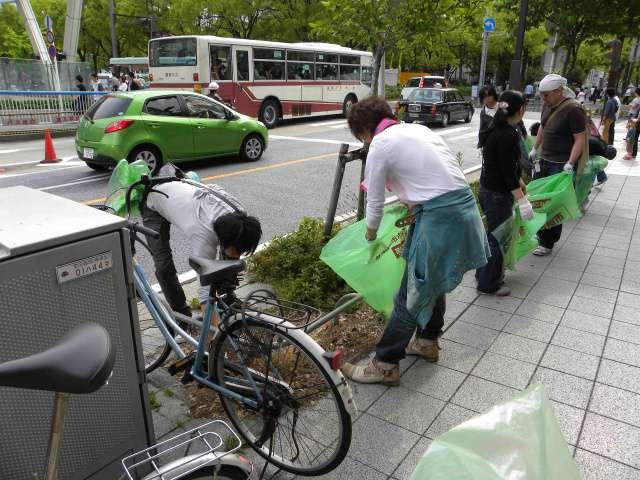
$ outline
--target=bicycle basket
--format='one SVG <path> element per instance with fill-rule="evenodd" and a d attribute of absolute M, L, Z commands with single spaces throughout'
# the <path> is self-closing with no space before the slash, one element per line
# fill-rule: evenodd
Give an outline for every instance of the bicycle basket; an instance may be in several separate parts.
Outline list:
<path fill-rule="evenodd" d="M 241 445 L 241 441 L 237 434 L 223 421 L 215 420 L 175 436 L 124 458 L 122 462 L 126 476 L 130 480 L 178 480 L 205 466 L 219 463 L 223 457 L 232 453 L 239 449 Z M 228 450 L 229 442 L 233 448 Z"/>
<path fill-rule="evenodd" d="M 272 294 L 257 292 L 244 299 L 241 303 L 237 304 L 232 308 L 237 314 L 258 320 L 268 320 L 272 323 L 291 329 L 305 329 L 317 319 L 321 316 L 321 312 L 317 309 L 313 307 L 299 303 L 275 298 Z"/>

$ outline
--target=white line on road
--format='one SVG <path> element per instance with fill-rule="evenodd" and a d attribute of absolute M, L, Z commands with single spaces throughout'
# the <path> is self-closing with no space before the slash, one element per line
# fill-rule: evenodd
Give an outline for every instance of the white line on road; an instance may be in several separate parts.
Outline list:
<path fill-rule="evenodd" d="M 0 150 L 0 154 L 7 154 L 16 153 L 22 151 L 22 149 L 9 149 L 7 150 Z"/>
<path fill-rule="evenodd" d="M 452 141 L 468 138 L 474 137 L 478 135 L 478 133 L 476 132 L 470 132 L 465 134 L 456 136 L 452 138 L 447 138 L 447 141 L 451 142 Z"/>
<path fill-rule="evenodd" d="M 329 126 L 329 128 L 334 129 L 338 129 L 347 128 L 347 122 L 343 122 L 342 124 Z"/>
<path fill-rule="evenodd" d="M 62 184 L 39 188 L 38 190 L 45 191 L 52 190 L 65 187 L 74 186 L 93 182 L 102 180 L 110 176 L 110 174 L 105 174 L 107 175 L 102 175 L 98 177 L 94 177 L 87 179 L 83 179 Z"/>
<path fill-rule="evenodd" d="M 339 145 L 345 143 L 347 143 L 352 146 L 361 147 L 363 143 L 357 142 L 349 142 L 337 140 L 323 139 L 312 138 L 308 138 L 289 136 L 274 135 L 270 135 L 269 138 L 271 140 L 293 140 L 305 142 L 316 143 L 332 144 Z"/>
<path fill-rule="evenodd" d="M 18 177 L 37 174 L 41 174 L 44 172 L 40 171 L 31 171 L 33 172 L 29 172 L 10 174 L 6 174 L 0 173 L 0 180 L 1 180 L 14 177 Z M 68 165 L 70 166 L 61 167 L 57 169 L 55 169 L 55 172 L 71 169 L 76 168 L 82 167 L 85 165 Z"/>
<path fill-rule="evenodd" d="M 323 122 L 313 123 L 309 124 L 312 126 L 326 126 L 340 124 L 345 123 L 347 122 L 343 119 L 339 120 L 327 121 Z"/>
<path fill-rule="evenodd" d="M 442 131 L 434 130 L 435 132 L 440 134 L 441 136 L 448 135 L 459 132 L 464 131 L 471 129 L 471 127 L 457 127 L 453 128 L 450 128 Z"/>

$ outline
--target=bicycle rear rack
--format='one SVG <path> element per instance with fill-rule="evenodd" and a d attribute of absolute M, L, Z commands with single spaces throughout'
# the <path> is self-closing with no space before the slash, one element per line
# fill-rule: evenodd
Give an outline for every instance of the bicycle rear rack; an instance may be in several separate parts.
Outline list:
<path fill-rule="evenodd" d="M 225 456 L 234 452 L 241 447 L 241 441 L 237 434 L 223 421 L 215 420 L 175 436 L 124 458 L 122 462 L 126 476 L 130 480 L 177 480 L 205 466 L 217 463 Z M 236 446 L 227 451 L 218 451 L 226 446 L 230 437 Z M 195 453 L 188 453 L 195 448 Z M 182 448 L 186 453 L 182 454 Z"/>

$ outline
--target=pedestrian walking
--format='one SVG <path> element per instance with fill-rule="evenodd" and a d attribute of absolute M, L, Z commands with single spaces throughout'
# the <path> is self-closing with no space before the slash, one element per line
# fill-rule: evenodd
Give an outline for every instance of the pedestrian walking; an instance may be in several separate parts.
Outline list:
<path fill-rule="evenodd" d="M 521 217 L 526 220 L 533 218 L 533 209 L 525 194 L 526 189 L 524 181 L 521 179 L 522 169 L 520 162 L 523 141 L 520 131 L 520 123 L 524 115 L 526 103 L 521 92 L 507 90 L 500 95 L 497 112 L 489 129 L 481 134 L 481 142 L 483 157 L 479 194 L 479 201 L 486 218 L 487 233 L 491 254 L 487 264 L 476 270 L 477 289 L 480 294 L 490 294 L 498 296 L 506 296 L 511 293 L 509 288 L 504 285 L 504 270 L 503 257 L 498 239 L 491 233 L 513 215 L 514 200 L 517 202 Z"/>
<path fill-rule="evenodd" d="M 81 94 L 73 101 L 73 108 L 74 112 L 78 115 L 82 115 L 86 110 L 87 103 L 87 99 L 85 95 Z M 76 81 L 76 89 L 81 92 L 86 92 L 87 88 L 81 75 L 78 75 L 75 77 Z"/>
<path fill-rule="evenodd" d="M 445 295 L 459 284 L 465 272 L 485 265 L 490 251 L 476 202 L 455 157 L 441 136 L 424 126 L 397 122 L 388 103 L 380 96 L 371 96 L 358 102 L 348 112 L 348 124 L 353 135 L 369 147 L 363 183 L 367 190 L 366 221 L 366 241 L 374 242 L 382 219 L 386 188 L 396 194 L 401 201 L 410 207 L 411 216 L 406 219 L 413 222 L 404 245 L 405 270 L 390 319 L 376 347 L 375 354 L 366 366 L 357 366 L 347 362 L 342 371 L 356 382 L 398 385 L 400 380 L 399 361 L 407 354 L 421 356 L 430 363 L 439 360 L 438 340 L 444 324 Z"/>
<path fill-rule="evenodd" d="M 632 98 L 634 92 L 634 88 L 632 84 L 629 84 L 624 94 L 623 101 L 623 105 L 628 105 L 630 102 Z"/>
<path fill-rule="evenodd" d="M 607 101 L 606 100 L 602 116 L 600 122 L 599 128 L 602 128 L 602 136 L 604 141 L 609 145 L 613 145 L 614 140 L 615 128 L 616 114 L 618 110 L 618 104 L 615 99 L 615 90 L 611 87 L 606 90 Z"/>
<path fill-rule="evenodd" d="M 535 159 L 540 148 L 540 160 L 533 178 L 543 178 L 564 171 L 568 173 L 574 173 L 580 161 L 584 161 L 584 155 L 588 153 L 586 130 L 587 119 L 584 111 L 580 104 L 573 99 L 574 94 L 567 86 L 567 79 L 557 74 L 550 74 L 541 79 L 539 91 L 544 104 L 541 119 L 541 124 L 535 144 L 530 153 L 530 158 Z M 561 237 L 562 225 L 558 225 L 547 229 L 540 230 L 538 234 L 539 245 L 533 253 L 540 256 L 549 255 L 555 244 Z"/>
<path fill-rule="evenodd" d="M 626 160 L 636 159 L 638 147 L 638 140 L 640 133 L 640 86 L 634 90 L 635 98 L 630 102 L 629 112 L 629 116 L 627 124 L 627 134 L 625 139 L 626 143 L 626 153 L 623 158 Z"/>
<path fill-rule="evenodd" d="M 120 85 L 119 83 L 118 91 L 129 91 L 129 84 L 126 75 L 122 75 L 120 79 Z"/>
<path fill-rule="evenodd" d="M 524 93 L 527 100 L 533 98 L 534 92 L 534 86 L 530 83 L 525 86 L 525 88 Z"/>

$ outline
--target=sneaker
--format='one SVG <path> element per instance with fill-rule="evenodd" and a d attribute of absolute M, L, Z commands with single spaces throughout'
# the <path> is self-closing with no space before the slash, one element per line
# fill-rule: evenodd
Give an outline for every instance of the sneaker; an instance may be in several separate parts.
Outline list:
<path fill-rule="evenodd" d="M 552 253 L 552 249 L 542 246 L 538 246 L 532 253 L 537 256 L 547 256 Z"/>
<path fill-rule="evenodd" d="M 410 355 L 422 356 L 427 362 L 437 362 L 439 359 L 439 352 L 441 349 L 437 339 L 432 340 L 430 339 L 419 338 L 414 335 L 406 349 L 405 354 Z"/>
<path fill-rule="evenodd" d="M 494 292 L 485 292 L 478 290 L 479 295 L 489 295 L 502 297 L 511 295 L 511 291 L 507 286 L 503 285 L 496 291 Z"/>
<path fill-rule="evenodd" d="M 602 185 L 607 182 L 608 178 L 603 179 L 605 180 L 598 180 L 594 183 L 594 187 L 597 187 Z"/>
<path fill-rule="evenodd" d="M 400 374 L 399 365 L 380 361 L 373 357 L 367 365 L 356 365 L 346 362 L 341 371 L 349 378 L 358 383 L 372 384 L 379 383 L 390 386 L 395 386 L 399 385 L 400 379 Z"/>

